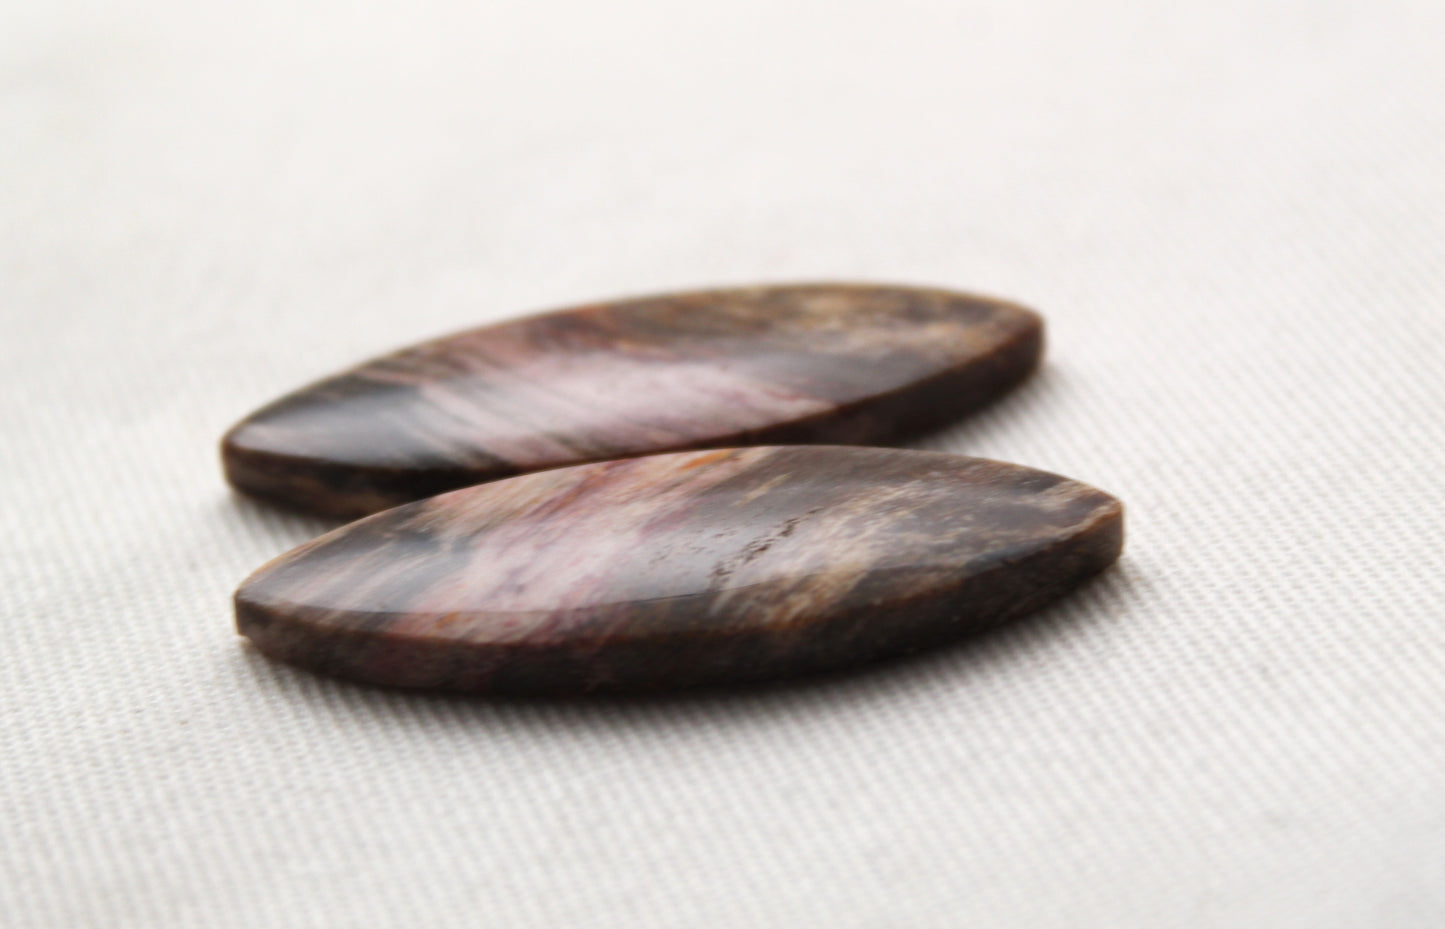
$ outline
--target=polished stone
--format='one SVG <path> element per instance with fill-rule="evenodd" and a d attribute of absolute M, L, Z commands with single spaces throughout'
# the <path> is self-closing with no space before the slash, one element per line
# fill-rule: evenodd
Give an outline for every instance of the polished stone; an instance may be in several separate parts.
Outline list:
<path fill-rule="evenodd" d="M 879 286 L 806 285 L 706 291 L 591 305 L 465 332 L 391 354 L 280 399 L 239 423 L 222 441 L 227 478 L 241 491 L 282 505 L 327 515 L 355 517 L 454 488 L 552 467 L 669 451 L 744 445 L 811 443 L 881 444 L 939 426 L 982 406 L 1026 377 L 1039 361 L 1043 324 L 1037 314 L 1013 304 L 943 291 Z"/>
<path fill-rule="evenodd" d="M 572 694 L 764 680 L 855 665 L 954 639 L 1034 610 L 1114 562 L 1123 543 L 1122 507 L 1113 497 L 1075 481 L 1022 466 L 932 452 L 825 446 L 791 446 L 689 452 L 576 466 L 471 487 L 381 513 L 324 535 L 261 568 L 236 593 L 237 628 L 267 655 L 327 674 L 376 684 L 468 692 Z"/>

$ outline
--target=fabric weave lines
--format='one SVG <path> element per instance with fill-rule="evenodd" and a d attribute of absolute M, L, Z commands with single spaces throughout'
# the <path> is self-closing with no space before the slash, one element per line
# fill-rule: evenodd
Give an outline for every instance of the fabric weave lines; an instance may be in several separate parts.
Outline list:
<path fill-rule="evenodd" d="M 0 6 L 0 570 L 0 926 L 20 928 L 464 927 L 1438 927 L 1445 918 L 1445 524 L 1439 468 L 1445 445 L 1445 64 L 1445 6 L 1434 0 L 1148 4 L 857 2 L 358 4 L 10 3 Z M 289 388 L 419 338 L 575 302 L 712 285 L 822 278 L 973 288 L 1036 306 L 1051 326 L 1045 370 L 1000 405 L 922 444 L 1054 470 L 1117 494 L 1128 506 L 1129 545 L 1117 569 L 1062 605 L 984 641 L 866 674 L 742 695 L 580 705 L 457 700 L 362 689 L 268 663 L 234 637 L 229 595 L 247 572 L 329 526 L 234 499 L 221 483 L 215 443 L 230 422 Z"/>

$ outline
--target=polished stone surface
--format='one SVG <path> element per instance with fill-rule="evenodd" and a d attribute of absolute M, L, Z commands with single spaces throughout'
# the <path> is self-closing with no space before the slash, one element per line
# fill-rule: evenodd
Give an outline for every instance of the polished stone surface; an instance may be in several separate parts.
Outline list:
<path fill-rule="evenodd" d="M 289 395 L 242 420 L 222 441 L 227 478 L 241 491 L 292 508 L 351 518 L 454 488 L 545 468 L 676 450 L 743 445 L 810 443 L 879 444 L 940 426 L 988 402 L 1026 377 L 1039 361 L 1043 324 L 1037 315 L 1013 304 L 943 291 L 879 286 L 809 285 L 707 291 L 591 305 L 460 333 L 389 355 Z"/>
<path fill-rule="evenodd" d="M 559 693 L 668 688 L 777 678 L 858 664 L 958 638 L 1040 607 L 1115 561 L 1123 544 L 1122 506 L 1112 496 L 1077 482 L 1022 466 L 932 452 L 825 446 L 792 446 L 689 452 L 577 466 L 476 486 L 397 508 L 343 527 L 269 563 L 236 592 L 237 628 L 267 655 L 324 673 L 369 683 L 468 692 Z"/>

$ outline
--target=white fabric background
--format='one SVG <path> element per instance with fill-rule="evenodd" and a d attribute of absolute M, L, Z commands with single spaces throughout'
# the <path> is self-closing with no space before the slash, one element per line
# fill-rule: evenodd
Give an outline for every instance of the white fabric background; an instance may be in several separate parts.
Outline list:
<path fill-rule="evenodd" d="M 1098 927 L 1435 927 L 1445 923 L 1445 499 L 1438 473 L 1445 444 L 1445 6 L 1436 0 L 1150 3 L 735 0 L 710 4 L 531 2 L 6 3 L 0 6 L 0 582 L 0 924 L 9 927 Z M 929 444 L 1049 468 L 1096 484 L 1126 499 L 1132 540 L 1117 571 L 1060 607 L 987 641 L 857 677 L 758 693 L 630 703 L 532 704 L 411 696 L 326 681 L 264 661 L 232 634 L 229 593 L 253 567 L 327 527 L 234 499 L 221 482 L 214 445 L 225 426 L 263 401 L 341 366 L 436 333 L 578 301 L 702 285 L 803 279 L 881 280 L 976 289 L 1036 305 L 1052 326 L 1047 370 L 1004 403 Z"/>

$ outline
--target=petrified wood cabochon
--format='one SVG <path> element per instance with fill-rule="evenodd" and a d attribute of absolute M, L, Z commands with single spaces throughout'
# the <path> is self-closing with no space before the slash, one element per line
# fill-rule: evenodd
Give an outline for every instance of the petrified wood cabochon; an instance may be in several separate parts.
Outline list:
<path fill-rule="evenodd" d="M 229 481 L 248 494 L 304 510 L 344 517 L 363 515 L 453 488 L 551 467 L 683 449 L 782 443 L 877 444 L 940 425 L 984 404 L 1026 377 L 1041 355 L 1042 323 L 1037 315 L 1013 304 L 945 291 L 875 286 L 807 285 L 706 291 L 592 305 L 468 331 L 397 352 L 289 395 L 240 422 L 223 440 L 223 461 Z"/>
<path fill-rule="evenodd" d="M 1026 467 L 938 453 L 872 448 L 793 446 L 690 452 L 575 466 L 472 487 L 400 507 L 338 529 L 268 564 L 246 581 L 235 596 L 239 630 L 268 655 L 327 674 L 379 684 L 473 692 L 562 693 L 675 687 L 774 678 L 858 664 L 952 639 L 1033 610 L 1114 562 L 1123 545 L 1122 507 L 1113 497 L 1080 483 Z"/>

